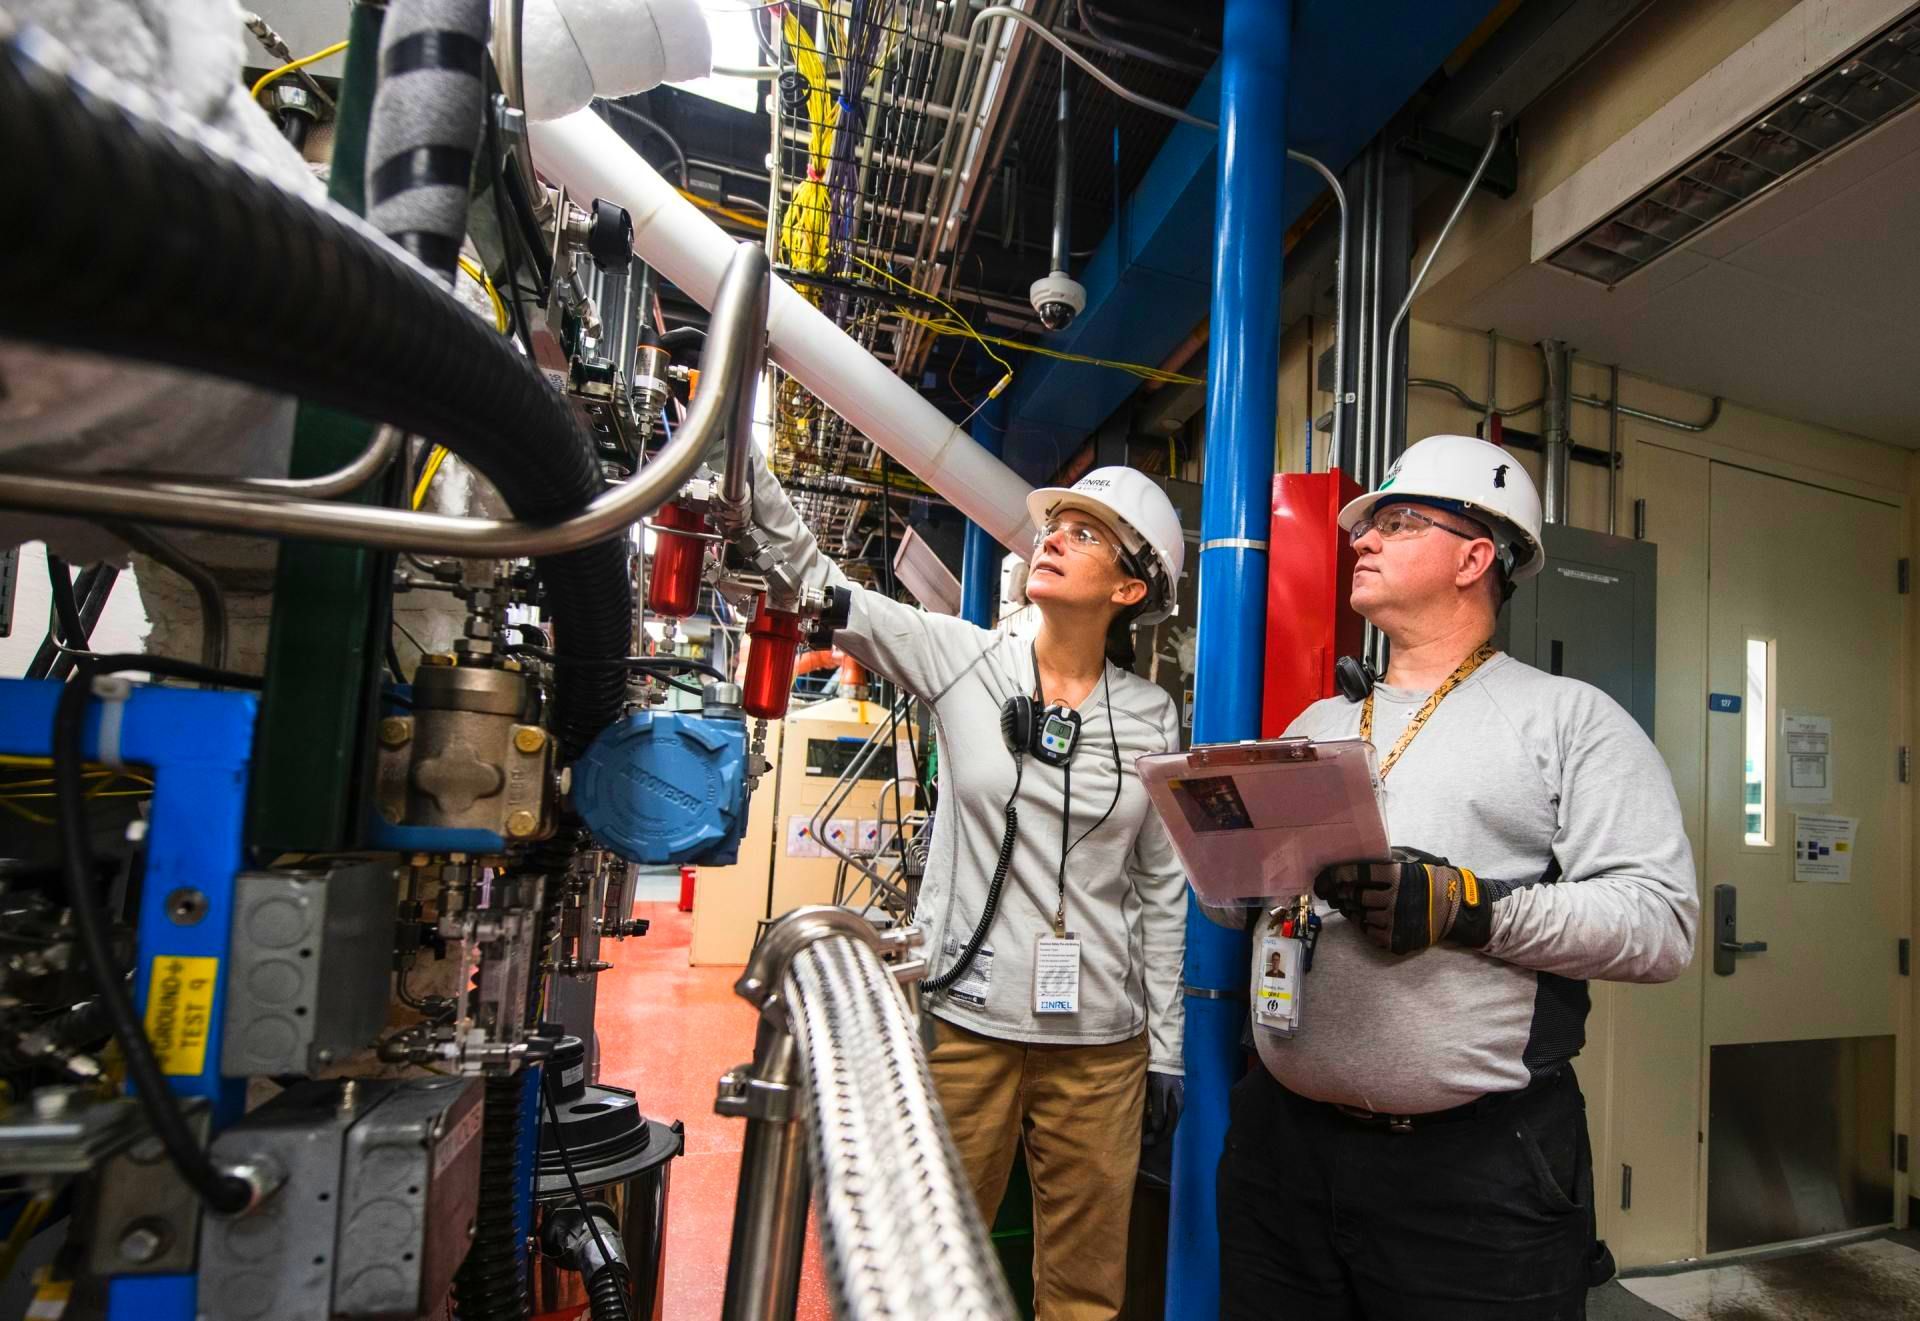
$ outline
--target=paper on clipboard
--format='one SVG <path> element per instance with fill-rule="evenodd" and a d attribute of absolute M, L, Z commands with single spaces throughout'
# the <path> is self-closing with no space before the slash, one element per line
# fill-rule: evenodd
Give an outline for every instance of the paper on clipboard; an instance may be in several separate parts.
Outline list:
<path fill-rule="evenodd" d="M 1135 765 L 1197 895 L 1214 906 L 1263 906 L 1307 892 L 1321 869 L 1336 862 L 1387 858 L 1390 852 L 1374 748 L 1358 738 L 1315 743 L 1297 738 L 1197 747 L 1186 752 L 1145 755 Z"/>

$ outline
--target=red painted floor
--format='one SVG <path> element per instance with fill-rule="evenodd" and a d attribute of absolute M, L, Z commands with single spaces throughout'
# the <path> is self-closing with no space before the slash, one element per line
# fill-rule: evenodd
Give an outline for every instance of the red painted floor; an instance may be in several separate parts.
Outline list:
<path fill-rule="evenodd" d="M 744 1121 L 714 1115 L 715 1086 L 723 1072 L 752 1058 L 754 1011 L 731 990 L 739 968 L 688 967 L 691 918 L 668 903 L 636 904 L 636 915 L 652 921 L 648 936 L 612 945 L 614 968 L 600 977 L 596 1022 L 600 1041 L 602 1083 L 632 1089 L 649 1117 L 685 1122 L 685 1153 L 672 1167 L 665 1248 L 664 1314 L 668 1321 L 701 1321 L 721 1314 Z M 830 1316 L 815 1229 L 811 1224 L 797 1316 L 804 1321 L 825 1321 Z"/>

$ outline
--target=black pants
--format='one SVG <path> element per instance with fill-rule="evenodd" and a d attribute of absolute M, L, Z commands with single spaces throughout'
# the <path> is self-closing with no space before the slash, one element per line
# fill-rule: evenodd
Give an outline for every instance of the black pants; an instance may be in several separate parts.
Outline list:
<path fill-rule="evenodd" d="M 1593 1241 L 1591 1160 L 1584 1100 L 1570 1068 L 1513 1096 L 1487 1102 L 1470 1118 L 1414 1125 L 1408 1134 L 1352 1119 L 1288 1091 L 1257 1063 L 1232 1094 L 1230 1122 L 1218 1175 L 1223 1319 L 1271 1321 L 1579 1321 L 1584 1315 Z"/>

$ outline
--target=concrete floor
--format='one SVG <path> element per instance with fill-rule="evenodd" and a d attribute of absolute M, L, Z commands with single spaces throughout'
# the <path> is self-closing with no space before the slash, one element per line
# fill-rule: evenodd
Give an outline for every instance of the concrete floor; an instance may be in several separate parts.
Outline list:
<path fill-rule="evenodd" d="M 633 1089 L 645 1114 L 664 1121 L 683 1120 L 686 1153 L 672 1164 L 665 1246 L 664 1316 L 678 1321 L 720 1316 L 745 1121 L 714 1115 L 715 1087 L 723 1072 L 752 1058 L 755 1015 L 731 990 L 739 969 L 687 966 L 692 918 L 677 911 L 678 875 L 643 877 L 635 915 L 652 921 L 648 936 L 612 947 L 614 968 L 600 977 L 597 1021 L 602 1063 L 601 1083 Z M 799 1321 L 825 1321 L 829 1316 L 818 1246 L 810 1228 L 798 1313 Z"/>
<path fill-rule="evenodd" d="M 1629 1292 L 1617 1279 L 1589 1294 L 1588 1321 L 1673 1321 L 1669 1313 L 1646 1302 Z M 1889 1232 L 1884 1238 L 1920 1251 L 1920 1230 Z M 1784 1317 L 1757 1319 L 1754 1321 L 1802 1321 L 1801 1317 Z M 1870 1318 L 1862 1317 L 1858 1321 L 1870 1321 Z"/>

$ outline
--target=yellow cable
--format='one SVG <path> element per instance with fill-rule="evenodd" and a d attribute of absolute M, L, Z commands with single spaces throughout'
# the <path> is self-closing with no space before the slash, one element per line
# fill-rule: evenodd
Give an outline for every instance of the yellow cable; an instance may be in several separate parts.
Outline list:
<path fill-rule="evenodd" d="M 807 105 L 809 126 L 807 179 L 799 181 L 785 206 L 780 231 L 780 248 L 789 267 L 816 274 L 826 272 L 830 258 L 831 197 L 826 182 L 838 119 L 838 104 L 829 87 L 825 63 L 810 36 L 790 6 L 783 14 L 783 36 L 794 57 L 796 67 L 809 86 Z M 830 45 L 835 30 L 831 20 L 824 24 Z M 803 291 L 813 302 L 818 300 L 818 291 Z"/>
<path fill-rule="evenodd" d="M 763 219 L 742 211 L 727 207 L 680 187 L 679 194 L 697 207 L 747 226 L 757 231 L 764 229 L 765 223 Z"/>
<path fill-rule="evenodd" d="M 257 102 L 262 91 L 273 82 L 290 73 L 325 59 L 347 49 L 350 42 L 343 40 L 317 52 L 288 63 L 268 72 L 253 84 L 250 94 Z"/>
<path fill-rule="evenodd" d="M 923 317 L 908 311 L 902 311 L 900 315 L 906 320 L 941 335 L 966 335 L 983 342 L 995 344 L 1017 351 L 1055 359 L 1127 372 L 1143 380 L 1175 385 L 1195 385 L 1203 383 L 1203 379 L 1139 363 L 1110 360 L 1070 353 L 994 335 L 982 335 L 969 325 L 959 325 Z"/>
<path fill-rule="evenodd" d="M 50 1195 L 42 1194 L 34 1198 L 21 1212 L 0 1251 L 0 1280 L 10 1275 L 20 1256 L 50 1209 L 54 1200 Z"/>
<path fill-rule="evenodd" d="M 1013 342 L 981 335 L 958 310 L 938 296 L 922 290 L 899 278 L 883 268 L 855 255 L 849 254 L 853 261 L 914 294 L 937 304 L 959 323 L 961 331 L 937 333 L 963 333 L 972 337 L 989 357 L 1003 368 L 1004 375 L 985 396 L 989 400 L 998 397 L 1012 382 L 1015 373 L 1012 365 L 993 351 L 990 341 L 1018 348 L 1023 346 Z M 936 329 L 936 323 L 903 310 L 900 315 L 905 319 L 930 329 Z"/>
<path fill-rule="evenodd" d="M 410 507 L 414 510 L 420 510 L 433 479 L 448 456 L 448 451 L 445 446 L 435 444 L 430 452 L 421 476 L 412 493 Z"/>
<path fill-rule="evenodd" d="M 504 335 L 509 327 L 509 315 L 503 300 L 485 270 L 468 257 L 461 255 L 458 260 L 460 269 L 480 284 L 490 300 L 494 313 L 497 330 Z"/>

